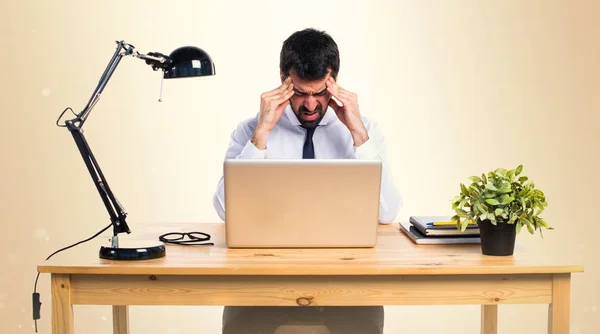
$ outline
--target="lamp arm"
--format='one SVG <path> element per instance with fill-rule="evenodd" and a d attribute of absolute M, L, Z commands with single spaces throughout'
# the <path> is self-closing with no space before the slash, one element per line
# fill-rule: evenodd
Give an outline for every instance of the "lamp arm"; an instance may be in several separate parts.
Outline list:
<path fill-rule="evenodd" d="M 131 55 L 135 52 L 135 48 L 133 46 L 122 41 L 118 41 L 116 50 L 100 79 L 97 86 L 91 96 L 87 104 L 84 108 L 77 116 L 73 121 L 78 122 L 77 126 L 82 127 L 93 108 L 100 98 L 103 91 L 123 56 Z"/>
<path fill-rule="evenodd" d="M 108 212 L 113 228 L 113 240 L 112 238 L 113 247 L 118 247 L 118 240 L 117 235 L 120 233 L 131 233 L 126 220 L 127 213 L 112 192 L 101 170 L 99 165 L 90 148 L 86 140 L 82 128 L 74 123 L 71 119 L 65 122 L 69 131 L 70 131 L 96 187 L 99 194 Z"/>
<path fill-rule="evenodd" d="M 65 121 L 65 125 L 72 135 L 87 168 L 110 217 L 113 229 L 112 247 L 118 247 L 118 234 L 123 233 L 131 233 L 128 225 L 126 219 L 127 214 L 122 206 L 115 197 L 110 188 L 90 147 L 87 142 L 83 133 L 82 127 L 94 106 L 98 101 L 105 87 L 121 60 L 123 56 L 132 55 L 136 52 L 133 46 L 122 41 L 118 41 L 116 50 L 100 79 L 90 99 L 87 104 L 81 112 L 75 115 L 77 117 Z M 64 110 L 59 119 L 63 117 Z"/>

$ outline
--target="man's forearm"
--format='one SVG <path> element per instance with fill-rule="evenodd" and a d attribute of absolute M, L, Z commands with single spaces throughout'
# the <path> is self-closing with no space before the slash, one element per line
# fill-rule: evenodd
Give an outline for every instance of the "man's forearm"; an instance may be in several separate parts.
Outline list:
<path fill-rule="evenodd" d="M 251 141 L 253 145 L 260 150 L 264 150 L 266 149 L 266 145 L 268 140 L 269 132 L 264 130 L 261 130 L 257 128 L 253 133 L 252 138 L 251 136 Z"/>
<path fill-rule="evenodd" d="M 354 144 L 355 147 L 358 147 L 365 143 L 369 138 L 368 134 L 365 128 L 362 130 L 352 131 L 351 134 Z"/>

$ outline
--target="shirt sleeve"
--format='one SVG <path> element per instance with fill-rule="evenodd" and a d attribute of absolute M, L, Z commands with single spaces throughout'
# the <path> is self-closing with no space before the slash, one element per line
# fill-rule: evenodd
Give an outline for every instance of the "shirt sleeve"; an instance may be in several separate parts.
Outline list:
<path fill-rule="evenodd" d="M 377 122 L 372 121 L 369 126 L 368 131 L 369 139 L 358 147 L 355 147 L 355 159 L 378 160 L 382 161 L 382 174 L 380 200 L 379 219 L 379 223 L 384 224 L 392 223 L 396 219 L 404 200 L 395 184 L 386 155 L 386 145 L 384 137 Z"/>
<path fill-rule="evenodd" d="M 251 142 L 250 138 L 248 138 L 240 153 L 236 156 L 236 158 L 241 159 L 265 159 L 266 155 L 266 150 L 260 150 Z M 231 145 L 230 148 L 231 150 Z"/>
<path fill-rule="evenodd" d="M 247 121 L 240 123 L 230 136 L 230 142 L 225 155 L 225 160 L 230 159 L 265 159 L 266 155 L 266 150 L 260 150 L 251 142 L 251 138 L 254 131 L 253 120 L 247 120 Z M 224 175 L 222 175 L 218 183 L 217 188 L 213 197 L 213 205 L 219 217 L 225 222 L 225 208 L 224 185 Z"/>

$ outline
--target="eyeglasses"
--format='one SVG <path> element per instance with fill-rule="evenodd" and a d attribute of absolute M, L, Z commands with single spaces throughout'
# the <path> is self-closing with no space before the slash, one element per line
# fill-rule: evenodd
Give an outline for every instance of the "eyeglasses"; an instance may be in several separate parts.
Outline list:
<path fill-rule="evenodd" d="M 184 245 L 202 245 L 200 246 L 209 245 L 215 245 L 211 242 L 205 242 L 210 240 L 211 236 L 209 234 L 201 232 L 171 232 L 161 235 L 159 238 L 159 240 L 166 243 Z M 186 241 L 185 237 L 189 237 Z"/>

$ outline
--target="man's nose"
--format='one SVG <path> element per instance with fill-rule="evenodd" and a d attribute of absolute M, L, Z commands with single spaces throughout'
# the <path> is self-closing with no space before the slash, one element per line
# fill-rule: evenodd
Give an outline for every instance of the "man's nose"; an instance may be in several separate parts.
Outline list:
<path fill-rule="evenodd" d="M 310 111 L 314 111 L 318 105 L 318 101 L 317 100 L 314 96 L 310 95 L 306 97 L 304 104 L 305 108 L 309 110 Z"/>

